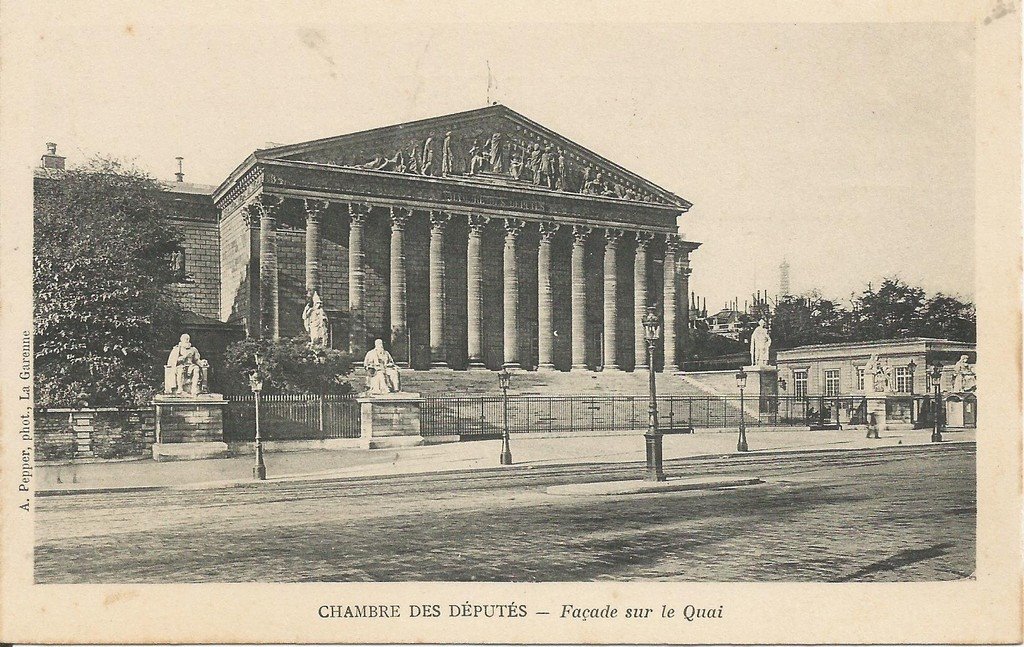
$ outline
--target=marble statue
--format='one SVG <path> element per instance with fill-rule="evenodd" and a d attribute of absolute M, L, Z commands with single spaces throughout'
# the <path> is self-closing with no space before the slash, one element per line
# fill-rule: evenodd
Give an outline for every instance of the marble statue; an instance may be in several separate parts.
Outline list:
<path fill-rule="evenodd" d="M 539 144 L 534 144 L 533 148 L 530 152 L 528 161 L 526 165 L 531 169 L 532 173 L 533 184 L 540 185 L 541 181 L 541 150 Z"/>
<path fill-rule="evenodd" d="M 420 174 L 420 147 L 416 141 L 412 141 L 410 144 L 410 151 L 405 171 L 414 174 Z"/>
<path fill-rule="evenodd" d="M 399 370 L 392 356 L 384 347 L 381 339 L 375 339 L 374 348 L 367 352 L 364 358 L 364 368 L 366 372 L 366 383 L 368 395 L 382 395 L 399 392 L 401 390 Z"/>
<path fill-rule="evenodd" d="M 187 394 L 196 396 L 205 391 L 205 386 L 203 377 L 204 369 L 208 368 L 208 362 L 202 359 L 199 350 L 190 343 L 190 335 L 182 333 L 179 343 L 171 349 L 165 368 L 165 392 L 182 395 Z"/>
<path fill-rule="evenodd" d="M 881 393 L 890 392 L 893 384 L 891 368 L 882 364 L 877 353 L 871 355 L 867 363 L 864 368 L 865 384 L 865 388 L 866 392 Z"/>
<path fill-rule="evenodd" d="M 753 332 L 750 339 L 750 353 L 752 366 L 769 366 L 769 354 L 771 343 L 771 338 L 765 320 L 761 319 L 757 327 Z"/>
<path fill-rule="evenodd" d="M 453 162 L 454 164 L 451 142 L 451 131 L 447 131 L 442 144 L 441 175 L 445 176 L 453 174 Z"/>
<path fill-rule="evenodd" d="M 511 158 L 509 172 L 511 177 L 516 180 L 520 179 L 522 175 L 522 171 L 524 166 L 521 154 L 517 151 L 514 151 Z"/>
<path fill-rule="evenodd" d="M 310 302 L 305 307 L 302 315 L 303 325 L 306 331 L 310 336 L 310 348 L 326 348 L 328 344 L 329 325 L 329 321 L 323 306 L 322 300 L 317 292 L 313 291 Z"/>
<path fill-rule="evenodd" d="M 541 154 L 540 163 L 541 183 L 548 188 L 554 188 L 555 184 L 555 166 L 556 160 L 551 145 L 548 145 Z"/>
<path fill-rule="evenodd" d="M 558 149 L 555 169 L 555 189 L 563 191 L 567 189 L 566 183 L 568 168 L 563 149 Z"/>
<path fill-rule="evenodd" d="M 964 392 L 976 390 L 976 375 L 974 371 L 970 366 L 968 362 L 968 355 L 961 355 L 959 359 L 953 368 L 953 392 Z"/>

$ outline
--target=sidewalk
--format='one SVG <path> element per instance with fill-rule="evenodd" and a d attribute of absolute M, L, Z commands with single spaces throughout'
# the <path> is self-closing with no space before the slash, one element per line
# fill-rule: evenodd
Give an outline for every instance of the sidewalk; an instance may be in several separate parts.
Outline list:
<path fill-rule="evenodd" d="M 351 477 L 388 476 L 499 468 L 500 440 L 490 440 L 393 449 L 366 450 L 356 449 L 271 453 L 265 455 L 269 481 L 296 481 Z M 140 461 L 36 466 L 34 487 L 39 494 L 83 493 L 91 491 L 227 487 L 252 481 L 253 456 L 173 462 Z M 645 460 L 645 447 L 641 432 L 621 435 L 558 437 L 513 436 L 510 443 L 516 466 L 641 462 Z M 747 432 L 750 455 L 780 452 L 863 449 L 930 444 L 930 430 L 896 431 L 883 432 L 881 439 L 866 439 L 864 430 L 822 431 L 779 431 L 756 429 Z M 737 431 L 699 430 L 694 434 L 664 436 L 664 460 L 736 454 Z M 976 430 L 943 432 L 944 442 L 975 442 Z"/>

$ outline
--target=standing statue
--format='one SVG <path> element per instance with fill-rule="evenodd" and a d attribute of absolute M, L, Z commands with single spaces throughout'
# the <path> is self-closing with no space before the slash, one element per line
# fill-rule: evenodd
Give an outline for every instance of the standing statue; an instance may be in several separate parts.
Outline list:
<path fill-rule="evenodd" d="M 433 174 L 433 161 L 434 157 L 433 146 L 433 138 L 429 135 L 424 143 L 423 147 L 421 163 L 421 174 L 426 176 Z"/>
<path fill-rule="evenodd" d="M 883 365 L 879 358 L 877 353 L 873 353 L 870 357 L 867 363 L 864 367 L 865 385 L 865 390 L 869 392 L 878 393 L 882 393 L 890 391 L 891 381 L 891 368 Z"/>
<path fill-rule="evenodd" d="M 545 187 L 553 189 L 555 185 L 555 169 L 556 159 L 551 145 L 547 145 L 542 154 L 540 162 L 542 183 Z"/>
<path fill-rule="evenodd" d="M 384 347 L 381 339 L 375 339 L 374 348 L 367 352 L 364 358 L 364 368 L 367 372 L 366 379 L 367 390 L 369 395 L 381 395 L 400 392 L 401 388 L 398 368 L 392 356 Z"/>
<path fill-rule="evenodd" d="M 541 181 L 541 150 L 539 144 L 534 144 L 533 148 L 530 152 L 528 161 L 526 165 L 533 173 L 532 177 L 534 185 L 540 185 Z"/>
<path fill-rule="evenodd" d="M 501 133 L 493 133 L 490 143 L 490 170 L 495 173 L 502 173 L 504 170 L 505 159 L 501 139 Z"/>
<path fill-rule="evenodd" d="M 968 362 L 968 355 L 961 355 L 959 359 L 953 368 L 953 392 L 966 392 L 976 390 L 976 374 L 970 366 Z"/>
<path fill-rule="evenodd" d="M 310 336 L 310 348 L 326 348 L 328 344 L 329 324 L 328 318 L 323 308 L 323 303 L 317 291 L 313 291 L 310 302 L 307 303 L 302 314 L 303 326 L 306 331 Z"/>
<path fill-rule="evenodd" d="M 555 170 L 555 189 L 563 191 L 567 190 L 567 181 L 566 183 L 568 168 L 563 149 L 558 149 Z"/>
<path fill-rule="evenodd" d="M 771 343 L 771 338 L 764 319 L 761 319 L 757 327 L 753 332 L 750 339 L 750 353 L 752 366 L 769 366 L 769 354 Z"/>
<path fill-rule="evenodd" d="M 510 165 L 509 172 L 511 177 L 516 180 L 521 179 L 523 167 L 523 158 L 521 154 L 518 150 L 513 150 Z"/>
<path fill-rule="evenodd" d="M 453 155 L 451 145 L 451 131 L 446 131 L 442 146 L 441 171 L 441 176 L 447 176 L 453 174 Z"/>
<path fill-rule="evenodd" d="M 201 359 L 198 349 L 190 343 L 190 335 L 182 333 L 179 343 L 171 349 L 165 368 L 165 391 L 182 395 L 187 393 L 195 397 L 206 390 L 203 378 L 203 372 L 208 366 L 208 361 Z"/>

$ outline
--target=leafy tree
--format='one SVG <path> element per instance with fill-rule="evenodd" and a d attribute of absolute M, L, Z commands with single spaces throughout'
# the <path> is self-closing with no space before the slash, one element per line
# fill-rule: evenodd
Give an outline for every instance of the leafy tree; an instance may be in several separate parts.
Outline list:
<path fill-rule="evenodd" d="M 925 300 L 925 293 L 923 289 L 910 286 L 896 278 L 886 278 L 876 291 L 871 285 L 854 301 L 855 324 L 854 335 L 859 340 L 880 340 L 912 337 L 921 327 L 921 309 Z"/>
<path fill-rule="evenodd" d="M 164 225 L 165 210 L 158 198 L 160 184 L 137 169 L 109 159 L 95 159 L 83 168 L 71 169 L 56 178 L 41 178 L 36 181 L 34 212 L 34 266 L 35 379 L 37 403 L 43 406 L 73 406 L 84 402 L 94 406 L 138 404 L 148 400 L 161 378 L 165 352 L 176 336 L 181 311 L 164 288 L 173 278 L 165 257 L 176 243 L 174 233 Z"/>
<path fill-rule="evenodd" d="M 790 348 L 803 345 L 840 342 L 848 339 L 850 321 L 848 312 L 837 302 L 823 297 L 820 293 L 814 291 L 800 297 L 786 296 L 777 304 L 771 323 L 773 346 L 777 348 Z"/>
<path fill-rule="evenodd" d="M 974 304 L 962 301 L 955 297 L 939 293 L 927 300 L 921 308 L 916 335 L 920 336 L 969 342 L 976 342 L 976 314 Z"/>
<path fill-rule="evenodd" d="M 249 392 L 248 375 L 256 369 L 255 355 L 259 354 L 261 360 L 260 371 L 264 381 L 264 388 L 273 393 L 313 393 L 322 395 L 330 393 L 351 393 L 353 389 L 346 378 L 353 371 L 352 355 L 335 349 L 311 349 L 306 336 L 299 336 L 294 338 L 268 339 L 249 338 L 230 344 L 225 353 L 227 380 L 226 390 L 237 393 Z"/>

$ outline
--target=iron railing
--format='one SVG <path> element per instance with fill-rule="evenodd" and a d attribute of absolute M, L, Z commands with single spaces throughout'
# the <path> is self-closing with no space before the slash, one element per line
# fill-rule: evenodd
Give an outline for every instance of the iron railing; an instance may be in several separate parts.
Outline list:
<path fill-rule="evenodd" d="M 789 426 L 818 428 L 866 424 L 868 420 L 868 400 L 861 396 L 793 396 L 745 397 L 742 402 L 739 396 L 660 396 L 657 401 L 659 429 L 665 433 L 681 433 L 697 428 L 726 428 L 738 426 L 742 416 L 746 428 L 785 427 Z M 647 428 L 649 400 L 647 395 L 626 396 L 531 396 L 517 395 L 508 397 L 510 433 L 580 433 L 642 430 Z M 264 395 L 261 399 L 261 434 L 268 440 L 356 438 L 360 437 L 360 410 L 354 396 Z M 498 438 L 502 432 L 504 403 L 501 396 L 474 396 L 470 397 L 426 397 L 421 402 L 420 423 L 422 436 L 450 436 L 465 439 Z M 224 416 L 225 438 L 232 441 L 251 441 L 254 437 L 254 398 L 250 395 L 229 397 Z M 931 424 L 929 396 L 891 396 L 887 397 L 887 419 L 923 426 Z"/>
<path fill-rule="evenodd" d="M 261 437 L 265 440 L 318 440 L 344 438 L 358 438 L 360 434 L 360 421 L 359 404 L 352 395 L 336 395 L 289 394 L 285 395 L 260 395 Z M 253 441 L 255 436 L 255 401 L 253 395 L 229 396 L 224 413 L 224 433 L 226 441 Z"/>

